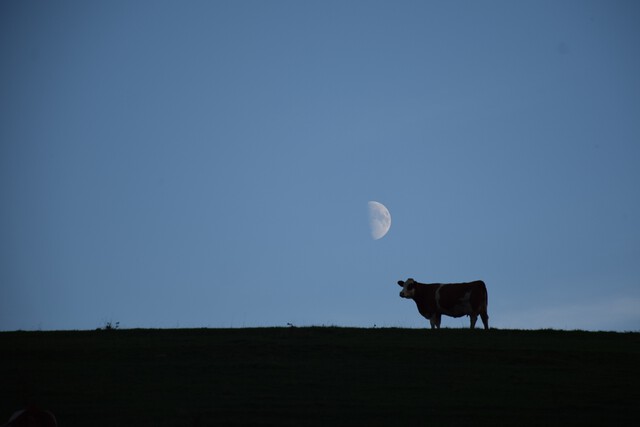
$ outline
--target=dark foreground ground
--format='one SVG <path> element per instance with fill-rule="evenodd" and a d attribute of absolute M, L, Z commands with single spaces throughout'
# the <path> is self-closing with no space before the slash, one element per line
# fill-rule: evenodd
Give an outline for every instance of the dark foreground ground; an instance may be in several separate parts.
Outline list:
<path fill-rule="evenodd" d="M 0 424 L 25 403 L 34 402 L 55 412 L 60 426 L 118 426 L 335 425 L 389 426 L 408 425 L 637 425 L 640 415 L 640 334 L 550 331 L 357 329 L 339 328 L 267 328 L 263 329 L 135 330 L 0 333 Z"/>

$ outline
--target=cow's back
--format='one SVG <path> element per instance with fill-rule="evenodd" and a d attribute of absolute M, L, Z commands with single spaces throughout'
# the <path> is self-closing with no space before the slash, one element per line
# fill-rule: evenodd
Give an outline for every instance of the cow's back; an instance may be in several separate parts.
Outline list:
<path fill-rule="evenodd" d="M 466 315 L 476 315 L 486 311 L 486 307 L 488 299 L 486 287 L 483 281 L 479 280 L 478 281 L 463 283 L 452 283 L 440 285 L 436 293 L 436 300 L 440 311 L 444 314 L 454 317 L 460 317 Z"/>

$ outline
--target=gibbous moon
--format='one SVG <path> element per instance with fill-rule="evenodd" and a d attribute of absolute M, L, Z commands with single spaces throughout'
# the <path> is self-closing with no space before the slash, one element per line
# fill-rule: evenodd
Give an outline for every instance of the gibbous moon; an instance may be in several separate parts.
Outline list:
<path fill-rule="evenodd" d="M 377 240 L 385 236 L 389 230 L 391 225 L 391 216 L 387 208 L 381 203 L 374 201 L 368 201 L 369 221 L 372 239 Z"/>

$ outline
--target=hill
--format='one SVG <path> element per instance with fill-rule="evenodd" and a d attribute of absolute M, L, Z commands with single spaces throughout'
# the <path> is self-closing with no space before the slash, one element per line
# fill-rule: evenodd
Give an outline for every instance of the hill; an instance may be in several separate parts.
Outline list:
<path fill-rule="evenodd" d="M 0 423 L 6 421 L 14 410 L 32 401 L 55 412 L 60 426 L 103 426 L 126 425 L 151 426 L 265 425 L 607 425 L 635 424 L 640 415 L 640 334 L 542 330 L 538 331 L 444 329 L 440 330 L 321 328 L 288 328 L 10 332 L 0 333 L 1 374 Z"/>

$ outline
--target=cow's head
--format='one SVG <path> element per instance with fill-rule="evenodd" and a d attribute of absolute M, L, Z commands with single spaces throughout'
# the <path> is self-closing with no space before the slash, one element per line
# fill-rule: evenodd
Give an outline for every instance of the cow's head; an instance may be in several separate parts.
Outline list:
<path fill-rule="evenodd" d="M 406 280 L 408 281 L 403 281 L 401 280 L 396 283 L 403 288 L 401 292 L 400 293 L 400 297 L 405 298 L 410 298 L 408 299 L 414 298 L 415 294 L 416 283 L 414 279 L 410 278 Z"/>

